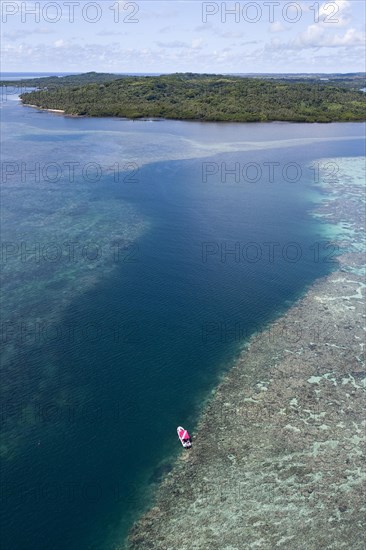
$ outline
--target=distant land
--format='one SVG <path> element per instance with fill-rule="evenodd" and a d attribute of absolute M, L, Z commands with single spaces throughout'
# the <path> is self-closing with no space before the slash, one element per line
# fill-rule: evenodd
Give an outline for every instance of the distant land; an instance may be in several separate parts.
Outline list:
<path fill-rule="evenodd" d="M 365 73 L 336 74 L 222 75 L 183 73 L 155 76 L 133 76 L 91 72 L 86 74 L 26 79 L 27 87 L 34 87 L 39 89 L 21 95 L 22 103 L 45 109 L 64 111 L 68 115 L 77 116 L 139 118 L 160 118 L 190 120 L 244 122 L 279 121 L 310 122 L 349 122 L 366 120 L 366 96 L 360 89 L 365 87 Z M 1 81 L 0 85 L 19 85 L 19 81 Z"/>

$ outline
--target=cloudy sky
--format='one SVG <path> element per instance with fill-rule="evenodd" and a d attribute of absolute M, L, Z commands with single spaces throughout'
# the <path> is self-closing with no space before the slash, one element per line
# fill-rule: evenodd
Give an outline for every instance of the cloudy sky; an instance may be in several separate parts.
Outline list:
<path fill-rule="evenodd" d="M 139 0 L 135 2 L 100 0 L 95 2 L 83 1 L 11 1 L 1 0 L 2 22 L 1 40 L 2 44 L 2 71 L 29 72 L 83 72 L 91 70 L 113 72 L 230 72 L 238 73 L 257 72 L 352 72 L 365 70 L 364 36 L 365 32 L 365 3 L 361 0 L 336 0 L 327 2 L 308 0 L 288 1 L 284 0 L 230 1 L 204 2 L 200 0 Z"/>

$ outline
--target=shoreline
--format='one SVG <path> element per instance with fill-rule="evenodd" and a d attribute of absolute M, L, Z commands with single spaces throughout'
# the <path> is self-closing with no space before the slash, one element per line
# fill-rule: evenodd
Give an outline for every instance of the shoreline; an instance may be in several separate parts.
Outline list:
<path fill-rule="evenodd" d="M 29 104 L 22 102 L 22 105 L 29 107 L 35 108 L 44 111 L 56 113 L 65 114 L 65 111 L 60 109 L 50 109 L 46 108 L 31 104 Z"/>
<path fill-rule="evenodd" d="M 362 484 L 365 478 L 361 446 L 365 439 L 365 391 L 364 326 L 366 315 L 363 307 L 365 284 L 361 271 L 365 258 L 359 250 L 351 250 L 338 257 L 339 266 L 333 273 L 319 280 L 283 315 L 248 341 L 235 364 L 221 382 L 202 414 L 193 437 L 192 452 L 182 452 L 172 470 L 161 483 L 152 506 L 134 525 L 124 548 L 131 550 L 187 550 L 263 548 L 269 550 L 276 547 L 313 550 L 320 548 L 363 548 L 365 541 L 360 539 L 364 510 Z M 365 192 L 358 184 L 342 178 L 342 183 L 331 188 L 319 210 L 334 224 L 347 222 L 354 229 L 353 239 L 361 238 L 359 206 L 348 208 L 357 195 L 361 199 Z"/>

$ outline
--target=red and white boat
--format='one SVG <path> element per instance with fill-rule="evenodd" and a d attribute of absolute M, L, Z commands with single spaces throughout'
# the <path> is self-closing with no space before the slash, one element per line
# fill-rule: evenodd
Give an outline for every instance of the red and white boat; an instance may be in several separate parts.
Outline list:
<path fill-rule="evenodd" d="M 177 433 L 180 440 L 184 448 L 191 448 L 192 446 L 192 442 L 191 437 L 188 432 L 188 431 L 183 428 L 184 427 L 179 426 L 177 429 Z"/>

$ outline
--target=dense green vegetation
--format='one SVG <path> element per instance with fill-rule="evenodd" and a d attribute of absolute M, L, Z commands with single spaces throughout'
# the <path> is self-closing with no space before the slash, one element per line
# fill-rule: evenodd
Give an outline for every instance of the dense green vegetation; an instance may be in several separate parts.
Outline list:
<path fill-rule="evenodd" d="M 295 74 L 287 73 L 285 74 L 268 74 L 254 75 L 248 74 L 247 77 L 252 77 L 276 80 L 305 83 L 311 83 L 315 84 L 319 83 L 324 84 L 333 84 L 339 86 L 346 87 L 357 91 L 366 87 L 365 73 L 334 73 L 330 74 L 318 73 L 297 73 Z"/>
<path fill-rule="evenodd" d="M 28 78 L 23 80 L 7 81 L 0 81 L 0 86 L 16 87 L 23 88 L 31 88 L 35 87 L 49 90 L 64 86 L 75 86 L 84 85 L 90 83 L 104 82 L 122 79 L 124 76 L 111 73 L 102 73 L 90 72 L 76 75 L 69 75 L 61 77 L 54 76 L 34 78 Z"/>
<path fill-rule="evenodd" d="M 22 94 L 21 98 L 24 103 L 50 109 L 61 109 L 71 115 L 98 116 L 114 116 L 131 118 L 152 117 L 214 121 L 286 121 L 313 122 L 350 121 L 366 120 L 366 98 L 363 92 L 328 81 L 294 81 L 284 78 L 247 78 L 236 76 L 210 75 L 200 75 L 188 73 L 148 77 L 120 77 L 107 81 L 102 78 L 92 83 L 80 85 L 71 84 L 54 87 L 50 86 L 30 93 Z"/>
<path fill-rule="evenodd" d="M 334 73 L 330 74 L 316 73 L 276 73 L 278 74 L 266 73 L 256 74 L 252 74 L 247 74 L 225 75 L 235 77 L 247 78 L 268 79 L 280 82 L 287 82 L 285 81 L 311 84 L 323 83 L 345 86 L 356 91 L 366 87 L 366 73 Z M 0 86 L 31 88 L 36 87 L 42 89 L 51 89 L 62 86 L 79 86 L 91 83 L 101 83 L 120 79 L 129 76 L 124 74 L 88 72 L 83 74 L 69 75 L 60 77 L 56 76 L 29 78 L 23 80 L 7 81 L 0 81 Z M 201 75 L 205 77 L 211 75 Z"/>

